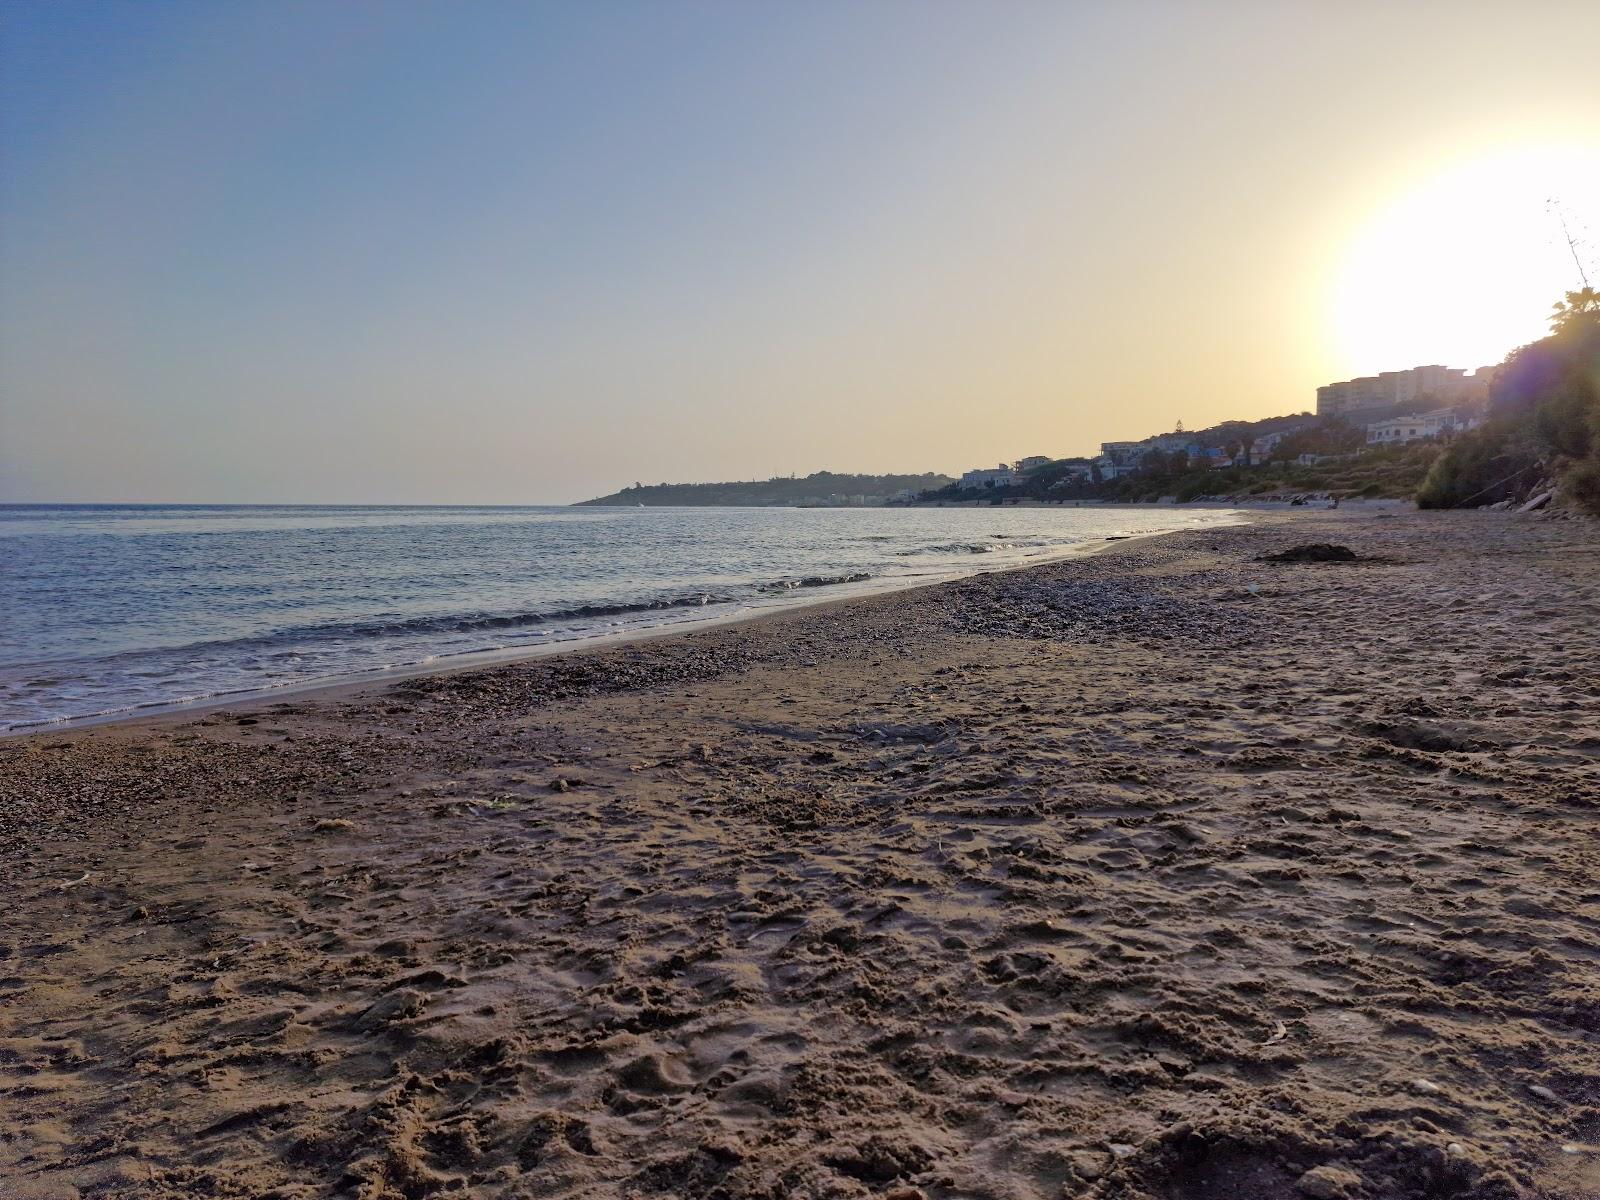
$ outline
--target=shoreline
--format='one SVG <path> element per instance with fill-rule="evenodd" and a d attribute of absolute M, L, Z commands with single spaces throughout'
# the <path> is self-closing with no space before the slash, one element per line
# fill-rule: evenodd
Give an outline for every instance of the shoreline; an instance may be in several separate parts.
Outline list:
<path fill-rule="evenodd" d="M 668 622 L 524 646 L 460 652 L 425 661 L 275 686 L 217 693 L 185 701 L 155 702 L 89 715 L 0 727 L 0 746 L 12 739 L 66 733 L 86 728 L 201 714 L 219 709 L 256 708 L 291 699 L 312 699 L 325 693 L 356 694 L 419 676 L 486 670 L 530 660 L 595 651 L 708 629 L 740 625 L 822 605 L 847 603 L 943 585 L 980 575 L 1026 570 L 1100 552 L 1120 542 L 1165 536 L 1186 531 L 1182 527 L 1154 532 L 1112 536 L 1070 545 L 1056 553 L 1035 555 L 1032 559 L 922 579 L 916 576 L 877 577 L 847 594 L 794 595 L 763 606 L 753 604 L 735 611 L 697 618 L 690 616 Z M 1210 506 L 1232 512 L 1230 505 Z M 1132 508 L 1155 506 L 1121 505 Z"/>
<path fill-rule="evenodd" d="M 1096 546 L 1097 552 L 900 593 L 819 603 L 717 628 L 227 710 L 150 717 L 0 741 L 0 894 L 8 933 L 0 998 L 0 1179 L 27 1200 L 215 1195 L 726 1200 L 769 1198 L 1079 1200 L 1585 1200 L 1600 1190 L 1596 800 L 1600 787 L 1600 532 L 1593 525 L 1480 513 L 1338 512 L 1272 516 Z M 1324 540 L 1353 546 L 1357 563 L 1271 564 L 1258 554 Z"/>

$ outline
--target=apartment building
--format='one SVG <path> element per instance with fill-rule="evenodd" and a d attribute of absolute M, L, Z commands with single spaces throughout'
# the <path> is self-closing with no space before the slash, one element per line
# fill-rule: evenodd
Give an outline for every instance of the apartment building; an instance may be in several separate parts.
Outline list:
<path fill-rule="evenodd" d="M 1456 405 L 1481 405 L 1487 402 L 1489 385 L 1496 368 L 1482 366 L 1470 375 L 1463 369 L 1429 364 L 1325 385 L 1317 389 L 1317 415 L 1322 416 L 1344 416 L 1365 411 L 1407 405 L 1424 400 L 1441 401 Z"/>

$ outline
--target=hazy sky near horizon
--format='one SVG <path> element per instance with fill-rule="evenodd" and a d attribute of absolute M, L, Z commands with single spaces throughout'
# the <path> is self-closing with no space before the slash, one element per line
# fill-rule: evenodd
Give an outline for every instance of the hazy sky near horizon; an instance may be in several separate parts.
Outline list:
<path fill-rule="evenodd" d="M 1100 441 L 1310 408 L 1319 383 L 1428 361 L 1473 368 L 1542 333 L 1548 306 L 1579 279 L 1548 198 L 1558 198 L 1593 278 L 1600 218 L 1600 5 L 1592 3 L 804 3 L 109 2 L 10 0 L 0 11 L 0 501 L 562 502 L 644 482 L 746 478 L 815 471 L 955 471 L 1024 455 L 1086 453 Z"/>

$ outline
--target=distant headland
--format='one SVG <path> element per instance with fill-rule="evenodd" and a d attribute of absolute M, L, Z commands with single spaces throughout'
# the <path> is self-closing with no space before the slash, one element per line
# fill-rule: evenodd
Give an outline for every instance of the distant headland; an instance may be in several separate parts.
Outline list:
<path fill-rule="evenodd" d="M 954 482 L 951 476 L 936 473 L 890 475 L 840 474 L 823 471 L 800 477 L 776 477 L 763 481 L 643 485 L 639 483 L 615 493 L 580 503 L 587 506 L 700 507 L 704 506 L 847 507 L 875 506 L 913 499 L 924 491 L 942 488 Z"/>

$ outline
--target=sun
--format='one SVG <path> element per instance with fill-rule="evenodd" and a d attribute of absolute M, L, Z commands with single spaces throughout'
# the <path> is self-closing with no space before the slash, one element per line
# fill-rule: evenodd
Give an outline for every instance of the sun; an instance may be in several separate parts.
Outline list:
<path fill-rule="evenodd" d="M 1336 357 L 1359 375 L 1431 362 L 1469 368 L 1499 362 L 1509 350 L 1545 335 L 1550 307 L 1566 291 L 1580 287 L 1579 267 L 1566 235 L 1578 238 L 1577 256 L 1594 284 L 1597 252 L 1590 233 L 1600 214 L 1600 144 L 1529 146 L 1496 152 L 1457 163 L 1411 186 L 1361 227 L 1343 257 L 1331 305 Z"/>

